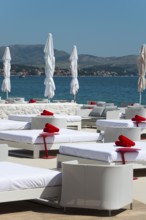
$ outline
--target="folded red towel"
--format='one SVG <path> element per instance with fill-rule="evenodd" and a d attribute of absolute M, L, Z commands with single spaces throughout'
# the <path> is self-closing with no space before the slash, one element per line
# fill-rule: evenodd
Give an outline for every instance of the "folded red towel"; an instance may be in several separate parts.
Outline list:
<path fill-rule="evenodd" d="M 36 103 L 36 100 L 35 99 L 31 99 L 30 98 L 29 103 Z"/>
<path fill-rule="evenodd" d="M 120 141 L 115 141 L 116 146 L 131 147 L 132 146 L 128 143 Z"/>
<path fill-rule="evenodd" d="M 146 119 L 145 117 L 139 115 L 135 115 L 135 118 L 138 120 L 145 121 Z"/>
<path fill-rule="evenodd" d="M 135 146 L 135 142 L 123 135 L 120 135 L 119 138 L 119 140 L 126 143 L 132 145 L 130 146 Z"/>
<path fill-rule="evenodd" d="M 123 135 L 120 135 L 118 139 L 120 140 L 115 141 L 116 146 L 121 146 L 128 147 L 135 146 L 135 142 Z"/>
<path fill-rule="evenodd" d="M 43 130 L 45 132 L 52 133 L 59 132 L 59 128 L 58 128 L 55 126 L 51 124 L 47 123 L 46 122 L 45 127 Z"/>
<path fill-rule="evenodd" d="M 135 122 L 137 127 L 139 127 L 139 123 L 142 123 L 143 121 L 135 119 L 136 118 L 132 118 L 132 122 L 133 120 Z"/>
<path fill-rule="evenodd" d="M 47 115 L 45 116 L 49 115 L 47 116 L 54 115 L 54 113 L 47 110 L 42 110 L 44 111 L 40 114 L 43 115 Z"/>
<path fill-rule="evenodd" d="M 93 101 L 92 101 L 88 104 L 93 105 L 97 105 L 97 102 Z"/>
<path fill-rule="evenodd" d="M 119 141 L 118 139 L 117 141 L 115 141 L 116 146 L 123 146 L 123 142 Z"/>
<path fill-rule="evenodd" d="M 143 118 L 145 117 L 138 115 L 134 115 L 136 116 L 132 118 L 132 121 L 140 121 L 141 122 L 146 120 L 146 118 Z"/>

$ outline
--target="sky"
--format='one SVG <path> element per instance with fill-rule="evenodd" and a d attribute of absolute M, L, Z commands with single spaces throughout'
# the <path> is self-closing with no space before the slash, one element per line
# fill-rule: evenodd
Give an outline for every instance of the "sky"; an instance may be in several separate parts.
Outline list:
<path fill-rule="evenodd" d="M 52 32 L 55 49 L 64 51 L 71 53 L 74 44 L 77 46 L 78 54 L 88 54 L 101 57 L 123 56 L 132 54 L 135 55 L 139 54 L 141 45 L 146 43 L 146 0 L 0 0 L 0 46 L 6 46 L 22 44 L 24 45 L 39 44 L 45 44 L 48 34 Z"/>

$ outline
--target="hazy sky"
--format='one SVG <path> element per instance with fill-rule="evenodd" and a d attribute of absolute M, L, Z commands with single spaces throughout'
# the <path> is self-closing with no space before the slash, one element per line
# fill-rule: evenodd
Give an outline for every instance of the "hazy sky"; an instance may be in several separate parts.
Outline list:
<path fill-rule="evenodd" d="M 146 42 L 146 0 L 0 0 L 0 46 L 7 46 L 17 44 L 45 44 L 49 32 L 53 34 L 54 44 L 54 49 L 63 50 L 69 53 L 71 52 L 73 45 L 76 45 L 79 54 L 87 54 L 105 57 L 112 56 L 120 56 L 134 54 L 138 54 L 142 44 Z"/>

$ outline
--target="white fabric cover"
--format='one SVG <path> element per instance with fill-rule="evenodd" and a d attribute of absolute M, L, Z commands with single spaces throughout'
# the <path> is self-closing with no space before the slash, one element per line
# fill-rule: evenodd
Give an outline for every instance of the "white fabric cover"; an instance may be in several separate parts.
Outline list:
<path fill-rule="evenodd" d="M 81 122 L 81 116 L 73 115 L 66 115 L 54 114 L 54 117 L 57 118 L 64 118 L 68 121 L 66 122 Z"/>
<path fill-rule="evenodd" d="M 13 120 L 20 121 L 31 122 L 32 118 L 33 117 L 37 117 L 37 115 L 35 114 L 26 115 L 20 114 L 22 115 L 10 115 L 9 114 L 8 119 Z M 66 122 L 80 122 L 81 120 L 81 116 L 73 115 L 65 115 L 55 114 L 52 116 L 51 117 L 55 116 L 54 117 L 59 119 L 60 118 L 64 118 L 68 121 Z M 45 116 L 48 117 L 50 116 Z"/>
<path fill-rule="evenodd" d="M 29 122 L 19 121 L 10 120 L 4 119 L 0 119 L 0 130 L 18 130 L 29 129 L 31 128 L 31 124 Z"/>
<path fill-rule="evenodd" d="M 7 92 L 7 93 L 11 91 L 11 88 L 10 75 L 11 63 L 10 65 L 11 57 L 10 51 L 9 47 L 6 47 L 4 53 L 2 60 L 3 60 L 3 67 L 4 65 L 3 69 L 4 73 L 4 78 L 2 83 L 2 87 L 1 88 L 3 92 Z M 8 94 L 7 95 L 8 97 Z"/>
<path fill-rule="evenodd" d="M 128 119 L 118 119 L 120 120 L 112 119 L 100 119 L 96 121 L 96 126 L 109 127 L 134 127 L 135 125 L 135 124 L 132 120 Z"/>
<path fill-rule="evenodd" d="M 51 136 L 47 137 L 46 139 L 46 143 L 59 143 L 78 142 L 99 141 L 103 138 L 101 134 L 92 132 L 88 132 L 80 131 L 69 129 L 65 129 L 61 128 L 58 134 Z M 20 130 L 4 131 L 0 131 L 0 139 L 5 140 L 18 142 L 22 143 L 35 144 L 42 144 L 43 142 L 43 138 L 38 136 L 44 131 L 43 130 L 36 130 Z"/>
<path fill-rule="evenodd" d="M 61 172 L 53 170 L 46 169 L 33 167 L 24 165 L 17 164 L 9 162 L 0 162 L 0 191 L 6 191 L 23 189 L 27 189 L 38 188 L 48 186 L 57 186 L 61 185 Z"/>
<path fill-rule="evenodd" d="M 24 114 L 18 115 L 16 114 L 12 115 L 14 114 L 8 116 L 9 121 L 10 120 L 23 121 L 27 122 L 31 122 L 32 121 L 32 117 L 36 117 L 38 115 L 34 114 Z"/>
<path fill-rule="evenodd" d="M 49 33 L 48 36 L 44 49 L 44 51 L 45 57 L 44 55 L 45 63 L 45 75 L 46 77 L 44 82 L 45 86 L 45 89 L 44 96 L 49 98 L 50 99 L 51 97 L 52 99 L 55 94 L 55 88 L 56 90 L 55 84 L 53 78 L 55 67 L 55 61 L 54 50 L 53 41 L 53 37 L 51 33 Z"/>
<path fill-rule="evenodd" d="M 115 120 L 117 119 L 112 120 L 108 119 L 104 120 L 106 119 L 100 119 L 96 121 L 96 126 L 109 127 L 137 127 L 135 122 L 130 119 L 123 119 Z M 144 121 L 140 123 L 139 122 L 138 127 L 142 128 L 146 128 L 146 121 Z"/>
<path fill-rule="evenodd" d="M 120 147 L 118 147 L 114 144 L 116 143 L 92 143 L 84 145 L 85 144 L 78 143 L 80 144 L 69 144 L 61 145 L 59 149 L 60 154 L 68 155 L 73 156 L 90 159 L 104 161 L 109 163 L 117 161 L 122 161 L 121 156 L 122 155 L 118 152 L 116 152 L 116 149 Z M 144 142 L 136 142 L 135 146 L 132 148 L 136 148 L 141 149 L 137 152 L 131 152 L 125 153 L 125 161 L 134 161 L 138 163 L 141 163 L 146 164 L 146 143 Z"/>
<path fill-rule="evenodd" d="M 79 89 L 79 84 L 77 76 L 78 78 L 78 56 L 76 44 L 75 46 L 74 44 L 72 52 L 69 58 L 70 63 L 70 67 L 72 76 L 71 84 L 70 93 L 74 95 L 74 97 L 77 93 Z"/>

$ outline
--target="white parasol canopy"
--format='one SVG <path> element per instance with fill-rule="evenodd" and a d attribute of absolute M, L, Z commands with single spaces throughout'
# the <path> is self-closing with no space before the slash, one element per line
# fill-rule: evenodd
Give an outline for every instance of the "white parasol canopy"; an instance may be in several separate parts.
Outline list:
<path fill-rule="evenodd" d="M 45 57 L 44 55 L 45 63 L 45 73 L 46 77 L 44 82 L 45 86 L 45 91 L 44 96 L 49 98 L 49 99 L 53 98 L 53 97 L 55 94 L 55 92 L 54 92 L 56 88 L 55 89 L 55 84 L 53 78 L 55 67 L 55 60 L 53 44 L 53 38 L 51 33 L 49 33 L 48 36 L 44 49 Z"/>
<path fill-rule="evenodd" d="M 74 44 L 72 52 L 69 59 L 70 61 L 70 67 L 72 75 L 71 85 L 70 89 L 70 93 L 74 95 L 74 103 L 76 100 L 76 95 L 79 89 L 79 84 L 77 76 L 78 78 L 78 57 L 76 44 L 75 46 Z"/>
<path fill-rule="evenodd" d="M 2 83 L 1 90 L 4 92 L 6 92 L 6 98 L 8 98 L 8 92 L 12 91 L 11 90 L 10 75 L 11 63 L 10 65 L 11 57 L 9 47 L 6 47 L 4 53 L 2 60 L 3 60 L 3 67 L 4 75 L 4 79 Z"/>
<path fill-rule="evenodd" d="M 146 86 L 146 81 L 145 77 L 146 69 L 146 46 L 144 43 L 141 47 L 141 50 L 137 60 L 138 70 L 138 76 L 139 74 L 138 83 L 138 90 L 140 93 L 139 102 L 141 105 L 141 93 L 145 90 Z"/>

